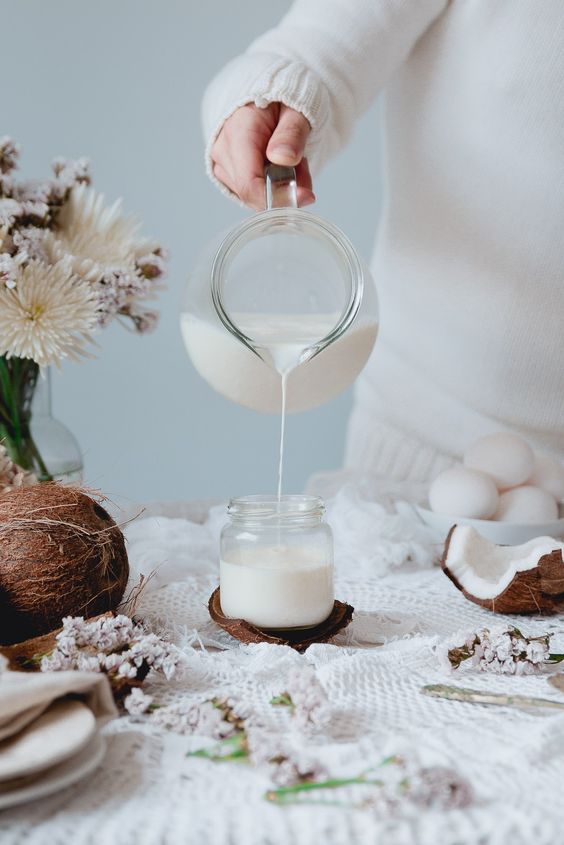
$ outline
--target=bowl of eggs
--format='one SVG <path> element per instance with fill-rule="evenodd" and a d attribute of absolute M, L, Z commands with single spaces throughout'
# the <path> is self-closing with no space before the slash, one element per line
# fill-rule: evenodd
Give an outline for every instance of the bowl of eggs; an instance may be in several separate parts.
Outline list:
<path fill-rule="evenodd" d="M 515 545 L 540 536 L 564 537 L 564 466 L 554 457 L 534 452 L 524 439 L 512 433 L 500 432 L 483 437 L 471 444 L 464 454 L 462 463 L 443 472 L 434 479 L 429 488 L 428 507 L 417 507 L 417 512 L 426 524 L 445 535 L 453 524 L 471 525 L 484 537 L 498 544 Z"/>

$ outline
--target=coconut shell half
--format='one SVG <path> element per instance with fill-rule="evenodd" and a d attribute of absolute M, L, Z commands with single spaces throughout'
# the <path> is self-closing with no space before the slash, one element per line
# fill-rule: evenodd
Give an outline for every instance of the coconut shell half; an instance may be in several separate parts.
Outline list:
<path fill-rule="evenodd" d="M 455 525 L 450 530 L 446 540 L 441 565 L 444 572 L 467 599 L 493 612 L 505 614 L 554 614 L 564 610 L 564 543 L 549 537 L 540 537 L 518 546 L 499 546 L 484 538 L 471 526 Z"/>
<path fill-rule="evenodd" d="M 36 672 L 40 670 L 41 658 L 55 649 L 57 635 L 62 631 L 61 627 L 46 634 L 10 645 L 0 645 L 0 654 L 8 660 L 8 669 L 13 671 Z M 87 621 L 92 622 L 103 617 L 114 617 L 112 611 L 92 618 Z"/>

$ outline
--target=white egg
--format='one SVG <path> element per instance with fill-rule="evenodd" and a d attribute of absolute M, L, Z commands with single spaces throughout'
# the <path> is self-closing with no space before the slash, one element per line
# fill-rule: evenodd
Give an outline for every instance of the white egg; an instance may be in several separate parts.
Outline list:
<path fill-rule="evenodd" d="M 487 519 L 494 513 L 497 507 L 499 496 L 496 486 L 492 479 L 482 472 L 460 466 L 448 469 L 435 478 L 429 489 L 429 501 L 431 510 L 456 517 L 476 518 Z"/>
<path fill-rule="evenodd" d="M 527 442 L 517 435 L 510 433 L 501 432 L 483 437 L 473 443 L 466 451 L 464 455 L 464 463 L 466 467 L 482 471 L 491 476 L 500 490 L 520 485 L 526 482 L 532 473 L 534 465 L 534 454 Z"/>
<path fill-rule="evenodd" d="M 558 518 L 558 508 L 555 498 L 545 490 L 530 485 L 526 485 L 508 490 L 500 494 L 498 507 L 493 517 L 494 520 L 521 524 L 531 524 L 551 522 Z"/>
<path fill-rule="evenodd" d="M 533 471 L 527 482 L 531 485 L 542 488 L 550 493 L 559 501 L 564 501 L 564 466 L 556 459 L 550 456 L 536 453 Z"/>

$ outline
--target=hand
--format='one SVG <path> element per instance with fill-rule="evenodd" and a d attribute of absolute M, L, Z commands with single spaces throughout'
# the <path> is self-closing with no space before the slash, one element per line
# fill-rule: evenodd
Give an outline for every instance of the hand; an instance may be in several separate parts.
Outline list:
<path fill-rule="evenodd" d="M 297 198 L 299 207 L 315 202 L 307 159 L 303 158 L 304 148 L 311 129 L 309 122 L 302 114 L 279 103 L 273 103 L 265 108 L 259 108 L 253 104 L 248 104 L 236 110 L 225 122 L 211 150 L 214 175 L 247 205 L 258 211 L 265 210 L 264 164 L 266 160 L 279 165 L 295 166 L 297 179 Z"/>

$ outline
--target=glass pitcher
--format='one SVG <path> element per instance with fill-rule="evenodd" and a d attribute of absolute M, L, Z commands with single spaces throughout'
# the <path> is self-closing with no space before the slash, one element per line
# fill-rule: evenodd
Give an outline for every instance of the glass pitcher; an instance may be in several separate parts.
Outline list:
<path fill-rule="evenodd" d="M 371 353 L 378 331 L 377 297 L 372 277 L 344 234 L 330 222 L 297 207 L 295 169 L 268 164 L 265 171 L 266 208 L 212 243 L 189 277 L 180 321 L 187 351 L 198 372 L 219 392 L 231 400 L 256 410 L 274 412 L 280 411 L 280 373 L 287 372 L 287 409 L 291 412 L 315 407 L 340 393 L 357 377 Z"/>

